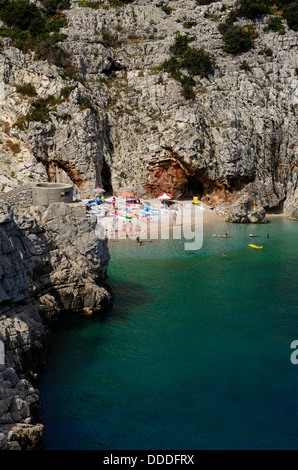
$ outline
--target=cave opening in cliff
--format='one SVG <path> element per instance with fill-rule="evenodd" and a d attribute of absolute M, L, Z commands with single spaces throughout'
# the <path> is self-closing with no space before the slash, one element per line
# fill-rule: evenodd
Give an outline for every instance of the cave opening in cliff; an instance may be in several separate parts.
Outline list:
<path fill-rule="evenodd" d="M 187 181 L 184 187 L 183 196 L 187 197 L 198 196 L 200 200 L 204 194 L 204 186 L 202 182 L 196 177 L 192 175 Z"/>
<path fill-rule="evenodd" d="M 115 74 L 117 71 L 126 70 L 126 68 L 120 64 L 119 64 L 116 62 L 112 62 L 109 68 L 106 69 L 101 72 L 106 75 L 108 78 L 112 78 L 116 75 Z"/>
<path fill-rule="evenodd" d="M 266 213 L 271 214 L 283 214 L 284 208 L 284 201 L 282 200 L 275 206 L 264 206 Z"/>
<path fill-rule="evenodd" d="M 110 194 L 113 194 L 112 182 L 111 176 L 111 172 L 110 167 L 106 161 L 104 159 L 101 174 L 102 181 L 102 185 L 106 192 Z"/>

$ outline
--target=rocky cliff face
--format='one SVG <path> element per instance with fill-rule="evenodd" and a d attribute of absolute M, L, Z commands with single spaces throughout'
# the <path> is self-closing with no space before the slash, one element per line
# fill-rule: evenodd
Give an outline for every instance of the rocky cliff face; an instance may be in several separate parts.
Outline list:
<path fill-rule="evenodd" d="M 109 255 L 104 237 L 98 239 L 95 233 L 95 221 L 87 218 L 77 222 L 63 203 L 50 205 L 39 223 L 32 216 L 14 213 L 6 203 L 0 203 L 0 339 L 5 347 L 5 364 L 0 364 L 0 449 L 32 449 L 40 447 L 43 433 L 38 392 L 31 383 L 37 368 L 44 360 L 50 320 L 56 317 L 60 312 L 83 311 L 88 314 L 99 310 L 111 301 L 111 295 L 104 286 Z"/>
<path fill-rule="evenodd" d="M 2 145 L 1 178 L 2 188 L 7 189 L 31 180 L 72 181 L 80 195 L 88 196 L 95 185 L 101 185 L 115 194 L 124 190 L 136 192 L 140 196 L 156 196 L 162 191 L 172 192 L 174 196 L 197 195 L 230 219 L 237 211 L 238 199 L 245 197 L 253 211 L 283 210 L 294 217 L 297 212 L 297 135 L 298 71 L 297 34 L 282 20 L 282 34 L 267 28 L 271 14 L 252 19 L 239 17 L 235 24 L 249 28 L 254 32 L 253 47 L 245 52 L 230 54 L 223 49 L 223 37 L 217 26 L 225 21 L 238 2 L 231 0 L 201 5 L 194 0 L 158 1 L 137 0 L 116 7 L 106 2 L 72 2 L 70 9 L 64 10 L 68 25 L 62 30 L 68 37 L 58 45 L 69 53 L 79 81 L 65 77 L 59 68 L 44 61 L 33 61 L 32 53 L 23 53 L 11 45 L 11 39 L 2 38 L 3 47 L 0 52 L 1 102 L 1 137 Z M 192 37 L 191 47 L 198 49 L 203 48 L 215 59 L 214 70 L 205 77 L 194 76 L 193 99 L 184 99 L 181 83 L 159 66 L 171 57 L 171 48 L 178 34 Z M 48 102 L 48 121 L 22 120 L 34 99 L 18 93 L 18 85 L 33 84 L 38 97 L 46 99 L 51 94 L 55 99 Z"/>

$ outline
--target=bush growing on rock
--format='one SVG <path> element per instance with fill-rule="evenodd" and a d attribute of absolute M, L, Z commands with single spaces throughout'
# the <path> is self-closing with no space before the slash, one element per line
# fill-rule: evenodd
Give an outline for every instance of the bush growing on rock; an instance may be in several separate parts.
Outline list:
<path fill-rule="evenodd" d="M 287 22 L 289 28 L 295 31 L 298 31 L 298 4 L 297 0 L 238 0 L 237 7 L 237 12 L 242 16 L 252 19 L 254 19 L 262 15 L 272 13 L 277 13 L 283 17 Z M 271 19 L 270 22 L 273 31 L 282 31 L 282 25 L 278 19 Z"/>
<path fill-rule="evenodd" d="M 224 42 L 224 46 L 223 48 L 226 52 L 234 54 L 239 53 L 246 52 L 252 48 L 253 42 L 253 37 L 251 31 L 242 27 L 236 25 L 232 25 L 224 31 L 222 38 Z"/>
<path fill-rule="evenodd" d="M 279 16 L 272 16 L 269 20 L 267 24 L 266 30 L 270 31 L 279 32 L 284 31 L 282 20 Z"/>
<path fill-rule="evenodd" d="M 46 16 L 50 17 L 51 16 L 55 14 L 57 10 L 65 9 L 69 8 L 71 4 L 71 0 L 43 0 L 41 1 L 42 5 L 42 8 Z"/>
<path fill-rule="evenodd" d="M 270 0 L 238 0 L 238 10 L 239 14 L 251 19 L 253 19 L 261 15 L 268 14 L 270 11 Z"/>
<path fill-rule="evenodd" d="M 240 65 L 239 67 L 240 69 L 245 71 L 247 72 L 251 71 L 251 67 L 249 65 L 247 61 L 243 61 Z"/>
<path fill-rule="evenodd" d="M 192 27 L 197 25 L 197 23 L 198 22 L 194 21 L 188 20 L 190 21 L 186 21 L 183 23 L 183 27 L 187 29 L 193 28 Z"/>
<path fill-rule="evenodd" d="M 191 75 L 198 75 L 202 77 L 207 77 L 213 70 L 213 66 L 212 61 L 208 53 L 202 48 L 198 49 L 192 48 L 188 48 L 182 59 L 180 63 L 180 67 L 187 70 Z"/>
<path fill-rule="evenodd" d="M 28 113 L 26 115 L 19 118 L 14 125 L 22 130 L 26 129 L 29 122 L 34 121 L 43 123 L 47 123 L 50 119 L 50 111 L 54 109 L 57 104 L 61 103 L 61 98 L 56 98 L 52 95 L 50 95 L 46 98 L 38 98 L 31 103 Z"/>
<path fill-rule="evenodd" d="M 64 13 L 58 10 L 60 8 L 66 8 L 70 6 L 70 0 L 42 0 L 42 7 L 40 8 L 27 0 L 8 0 L 5 2 L 0 3 L 0 17 L 7 26 L 0 29 L 0 36 L 9 37 L 13 40 L 12 45 L 20 49 L 25 53 L 33 50 L 35 59 L 47 60 L 51 64 L 64 68 L 65 74 L 72 78 L 77 78 L 74 68 L 71 64 L 69 55 L 56 44 L 68 38 L 65 34 L 59 33 L 60 28 L 66 26 L 67 22 Z"/>
<path fill-rule="evenodd" d="M 10 1 L 10 0 L 0 4 L 0 17 L 9 27 L 18 28 L 23 31 L 30 31 L 31 34 L 35 36 L 42 33 L 45 25 L 45 21 L 38 7 L 27 0 L 18 0 Z"/>
<path fill-rule="evenodd" d="M 181 36 L 179 32 L 175 37 L 175 41 L 173 45 L 171 46 L 170 50 L 174 56 L 183 56 L 187 51 L 190 42 L 194 41 L 194 38 L 193 38 L 187 35 L 189 34 L 182 35 Z"/>
<path fill-rule="evenodd" d="M 298 2 L 296 1 L 297 2 L 292 2 L 285 7 L 283 11 L 283 16 L 286 20 L 289 27 L 291 29 L 297 32 L 298 30 Z"/>
<path fill-rule="evenodd" d="M 181 35 L 178 33 L 175 38 L 175 43 L 171 46 L 170 51 L 173 55 L 169 60 L 165 61 L 162 65 L 162 69 L 169 73 L 171 77 L 178 81 L 182 84 L 183 92 L 183 96 L 187 99 L 194 99 L 193 87 L 195 86 L 194 76 L 206 77 L 213 72 L 214 66 L 214 61 L 208 53 L 203 48 L 197 49 L 190 47 L 189 45 L 194 39 L 187 35 Z M 182 73 L 182 70 L 187 73 Z"/>
<path fill-rule="evenodd" d="M 63 98 L 68 98 L 73 90 L 77 88 L 77 85 L 73 85 L 75 86 L 67 86 L 61 89 L 61 96 L 65 97 Z"/>
<path fill-rule="evenodd" d="M 30 96 L 28 97 L 36 96 L 37 94 L 35 87 L 30 83 L 28 83 L 26 84 L 17 86 L 16 89 L 17 92 L 25 96 Z"/>
<path fill-rule="evenodd" d="M 52 32 L 59 32 L 60 28 L 64 27 L 67 25 L 67 21 L 64 13 L 58 11 L 50 18 L 49 18 L 45 26 L 45 31 Z"/>
<path fill-rule="evenodd" d="M 28 118 L 28 121 L 38 121 L 44 123 L 45 123 L 49 121 L 49 104 L 53 105 L 55 101 L 54 97 L 51 96 L 47 98 L 39 98 L 32 102 L 31 105 L 27 118 Z"/>
<path fill-rule="evenodd" d="M 34 58 L 38 60 L 47 60 L 51 64 L 53 64 L 59 67 L 67 67 L 69 64 L 68 58 L 68 54 L 58 46 L 55 43 L 50 37 L 46 37 L 39 41 L 35 48 Z"/>
<path fill-rule="evenodd" d="M 167 6 L 161 6 L 161 9 L 168 15 L 170 15 L 174 9 L 174 8 Z"/>

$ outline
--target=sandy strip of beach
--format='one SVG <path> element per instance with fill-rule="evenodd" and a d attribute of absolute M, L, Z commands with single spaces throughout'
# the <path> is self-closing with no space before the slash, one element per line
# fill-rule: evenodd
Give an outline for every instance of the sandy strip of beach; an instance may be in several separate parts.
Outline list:
<path fill-rule="evenodd" d="M 183 231 L 189 228 L 193 229 L 200 224 L 204 224 L 209 221 L 225 220 L 220 216 L 214 210 L 204 203 L 197 204 L 193 204 L 193 200 L 189 198 L 176 201 L 175 205 L 168 209 L 163 209 L 164 206 L 158 198 L 153 198 L 140 202 L 144 205 L 157 208 L 158 217 L 150 217 L 148 222 L 145 217 L 129 219 L 118 217 L 113 218 L 111 209 L 108 217 L 100 217 L 99 219 L 104 227 L 105 233 L 109 241 L 116 241 L 135 240 L 138 236 L 140 241 L 156 239 L 167 238 L 167 232 L 171 238 L 175 232 L 178 239 L 180 232 L 182 237 Z M 112 203 L 112 196 L 105 199 L 106 203 Z M 116 209 L 119 201 L 116 198 Z M 131 205 L 132 213 L 134 211 Z"/>

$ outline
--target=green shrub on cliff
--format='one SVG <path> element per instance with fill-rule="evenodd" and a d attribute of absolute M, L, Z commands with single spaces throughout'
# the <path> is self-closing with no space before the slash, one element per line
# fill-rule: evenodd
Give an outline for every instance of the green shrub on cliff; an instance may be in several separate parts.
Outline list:
<path fill-rule="evenodd" d="M 163 5 L 163 6 L 160 7 L 162 10 L 163 11 L 168 15 L 170 15 L 174 9 L 171 7 Z"/>
<path fill-rule="evenodd" d="M 252 48 L 253 44 L 253 40 L 258 34 L 253 25 L 248 25 L 244 27 L 234 24 L 237 20 L 237 14 L 235 10 L 231 10 L 225 21 L 219 24 L 218 29 L 222 36 L 224 44 L 223 49 L 227 52 L 233 54 L 239 53 L 246 52 Z"/>
<path fill-rule="evenodd" d="M 248 18 L 253 19 L 261 15 L 268 14 L 270 11 L 270 7 L 271 1 L 269 0 L 238 0 L 238 12 L 239 14 Z"/>
<path fill-rule="evenodd" d="M 242 16 L 252 19 L 254 19 L 262 15 L 271 13 L 281 15 L 287 22 L 289 28 L 295 31 L 298 31 L 298 0 L 238 0 L 237 5 L 237 13 Z M 278 27 L 279 20 L 274 20 L 272 23 L 272 28 Z M 276 31 L 276 29 L 271 29 L 272 31 Z M 281 29 L 277 29 L 277 31 L 282 31 Z"/>
<path fill-rule="evenodd" d="M 282 21 L 282 19 L 278 16 L 272 16 L 269 20 L 267 24 L 266 30 L 270 31 L 279 32 L 284 32 L 284 27 Z"/>
<path fill-rule="evenodd" d="M 183 23 L 183 27 L 187 29 L 193 28 L 192 27 L 197 25 L 197 23 L 198 22 L 194 21 L 188 20 L 190 21 L 186 21 Z"/>
<path fill-rule="evenodd" d="M 71 2 L 70 0 L 42 0 L 41 3 L 42 5 L 42 9 L 45 15 L 45 16 L 50 17 L 54 15 L 57 11 L 58 10 L 62 10 L 70 8 Z"/>
<path fill-rule="evenodd" d="M 28 84 L 19 85 L 16 87 L 16 91 L 20 94 L 24 96 L 27 96 L 32 97 L 37 95 L 37 93 L 35 87 L 30 83 L 26 83 Z"/>
<path fill-rule="evenodd" d="M 60 28 L 67 26 L 67 22 L 65 14 L 59 11 L 57 11 L 54 15 L 49 18 L 45 25 L 45 31 L 48 32 L 59 32 Z"/>
<path fill-rule="evenodd" d="M 183 96 L 187 99 L 194 99 L 195 95 L 193 89 L 195 85 L 194 76 L 208 77 L 207 76 L 214 71 L 214 60 L 203 48 L 197 49 L 190 47 L 189 44 L 195 39 L 187 35 L 181 35 L 177 32 L 174 44 L 171 46 L 170 51 L 172 53 L 172 57 L 163 63 L 161 67 L 164 71 L 168 72 L 171 76 L 173 78 L 181 83 Z"/>
<path fill-rule="evenodd" d="M 67 86 L 61 89 L 61 93 L 60 93 L 62 97 L 67 98 L 68 98 L 73 90 L 77 88 L 77 85 L 73 85 L 75 86 Z"/>
<path fill-rule="evenodd" d="M 3 22 L 8 26 L 15 29 L 19 29 L 23 31 L 28 31 L 34 36 L 35 36 L 43 32 L 45 25 L 45 21 L 43 17 L 39 8 L 35 5 L 27 0 L 19 0 L 11 1 L 9 0 L 4 3 L 0 3 L 0 17 Z"/>
<path fill-rule="evenodd" d="M 120 7 L 122 7 L 126 5 L 134 2 L 134 0 L 123 0 L 125 1 L 117 0 L 110 0 L 108 4 L 99 1 L 87 0 L 79 0 L 78 5 L 81 7 L 85 7 L 95 9 L 103 8 L 104 9 L 108 9 L 111 7 L 115 8 Z"/>
<path fill-rule="evenodd" d="M 284 7 L 283 12 L 283 16 L 286 20 L 289 27 L 291 29 L 297 32 L 298 30 L 298 4 L 297 0 L 294 2 L 292 2 Z"/>
<path fill-rule="evenodd" d="M 235 25 L 230 26 L 223 34 L 222 38 L 224 42 L 224 46 L 223 48 L 226 52 L 234 54 L 239 53 L 246 52 L 252 48 L 253 42 L 253 37 L 250 31 L 242 27 Z"/>
<path fill-rule="evenodd" d="M 56 8 L 69 6 L 71 0 L 43 0 L 41 8 L 32 3 L 27 0 L 7 0 L 4 2 L 0 3 L 0 18 L 7 26 L 0 29 L 0 36 L 10 37 L 13 41 L 12 45 L 22 50 L 23 52 L 34 51 L 34 58 L 45 60 L 60 67 L 70 67 L 70 63 L 68 55 L 56 45 L 67 37 L 64 33 L 59 33 L 61 27 L 65 27 L 67 23 L 65 15 Z"/>
<path fill-rule="evenodd" d="M 44 123 L 50 122 L 50 112 L 54 109 L 57 104 L 61 103 L 61 98 L 56 98 L 50 94 L 47 98 L 38 98 L 31 103 L 28 113 L 26 115 L 19 118 L 14 125 L 22 130 L 26 129 L 29 123 L 33 121 Z"/>

